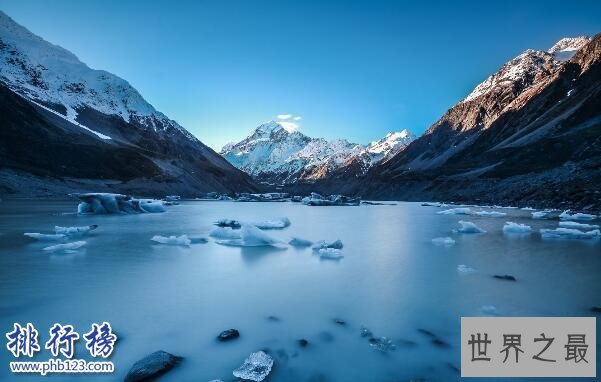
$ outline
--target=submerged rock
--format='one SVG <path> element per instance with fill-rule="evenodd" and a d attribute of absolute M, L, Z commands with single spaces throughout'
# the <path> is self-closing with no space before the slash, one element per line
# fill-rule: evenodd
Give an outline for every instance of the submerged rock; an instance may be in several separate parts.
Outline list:
<path fill-rule="evenodd" d="M 259 351 L 250 354 L 250 355 L 239 368 L 233 371 L 233 375 L 238 378 L 258 382 L 263 381 L 267 377 L 271 370 L 274 362 L 272 357 L 271 357 L 263 351 Z"/>
<path fill-rule="evenodd" d="M 591 312 L 596 313 L 601 313 L 601 306 L 592 306 L 590 309 Z"/>
<path fill-rule="evenodd" d="M 271 315 L 267 317 L 267 320 L 274 322 L 279 322 L 280 320 L 280 318 L 276 316 L 272 315 Z"/>
<path fill-rule="evenodd" d="M 313 245 L 313 242 L 301 238 L 295 237 L 293 237 L 289 242 L 290 245 L 296 247 L 307 247 Z"/>
<path fill-rule="evenodd" d="M 445 348 L 451 347 L 450 346 L 450 345 L 436 334 L 428 330 L 420 328 L 418 331 L 419 332 L 430 338 L 432 344 L 438 347 Z"/>
<path fill-rule="evenodd" d="M 309 341 L 305 339 L 299 339 L 298 341 L 298 345 L 303 348 L 308 346 L 309 345 Z"/>
<path fill-rule="evenodd" d="M 384 352 L 392 351 L 396 349 L 396 345 L 392 342 L 392 340 L 386 337 L 382 337 L 376 338 L 373 337 L 369 339 L 369 345 L 373 348 L 379 351 Z"/>
<path fill-rule="evenodd" d="M 345 320 L 338 318 L 333 319 L 334 323 L 339 324 L 337 325 L 345 326 L 347 324 Z"/>
<path fill-rule="evenodd" d="M 222 342 L 223 342 L 235 339 L 239 337 L 240 335 L 238 330 L 234 329 L 228 329 L 223 331 L 218 335 L 217 339 Z"/>
<path fill-rule="evenodd" d="M 492 277 L 497 279 L 509 281 L 517 281 L 515 277 L 511 275 L 506 274 L 504 275 L 493 275 Z"/>
<path fill-rule="evenodd" d="M 366 327 L 361 325 L 360 332 L 361 337 L 372 337 L 373 335 L 373 333 Z"/>
<path fill-rule="evenodd" d="M 158 377 L 167 372 L 179 364 L 183 359 L 183 357 L 176 356 L 164 351 L 157 351 L 134 363 L 123 381 L 128 382 L 148 381 Z"/>

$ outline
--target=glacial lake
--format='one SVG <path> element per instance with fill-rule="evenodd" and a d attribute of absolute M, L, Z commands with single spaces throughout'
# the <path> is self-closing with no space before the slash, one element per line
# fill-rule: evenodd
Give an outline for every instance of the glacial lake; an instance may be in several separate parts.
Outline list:
<path fill-rule="evenodd" d="M 422 206 L 418 203 L 348 207 L 311 207 L 296 203 L 252 203 L 188 201 L 167 208 L 166 213 L 126 215 L 76 215 L 76 201 L 0 201 L 0 327 L 4 333 L 11 331 L 14 323 L 33 323 L 39 331 L 42 349 L 33 360 L 46 360 L 52 355 L 42 347 L 54 322 L 74 325 L 79 334 L 87 332 L 93 322 L 109 321 L 119 338 L 111 359 L 117 368 L 108 380 L 122 381 L 133 362 L 159 349 L 185 357 L 181 365 L 161 377 L 160 381 L 235 381 L 232 372 L 252 352 L 267 348 L 277 361 L 268 381 L 358 381 L 459 380 L 460 316 L 494 315 L 507 316 L 591 316 L 590 307 L 601 305 L 601 243 L 597 241 L 542 240 L 537 229 L 557 227 L 557 221 L 531 220 L 529 210 L 497 209 L 508 214 L 500 218 L 436 214 L 442 208 Z M 244 248 L 219 245 L 210 237 L 208 243 L 182 247 L 153 244 L 152 235 L 207 234 L 221 218 L 254 221 L 288 216 L 292 226 L 264 232 L 287 243 L 292 235 L 313 241 L 342 239 L 344 258 L 337 261 L 320 259 L 310 248 Z M 24 232 L 52 233 L 54 226 L 79 226 L 96 224 L 100 227 L 85 238 L 87 246 L 72 253 L 49 254 L 41 249 L 54 243 L 35 242 L 23 236 Z M 16 359 L 2 345 L 0 380 L 107 380 L 107 375 L 11 375 L 7 361 Z M 398 347 L 386 354 L 373 349 L 359 331 L 363 324 L 377 336 L 388 336 Z M 525 237 L 504 235 L 502 228 L 506 220 L 531 225 L 535 233 Z M 481 234 L 453 234 L 459 220 L 470 220 L 488 232 Z M 239 329 L 241 337 L 230 342 L 218 343 L 215 336 L 227 328 Z M 435 346 L 419 328 L 435 333 L 450 347 Z M 433 245 L 432 238 L 450 236 L 457 242 L 449 247 Z M 75 357 L 91 360 L 82 340 L 78 341 Z M 493 279 L 492 274 L 513 274 L 518 282 Z M 478 270 L 464 275 L 456 270 L 461 263 Z M 303 338 L 309 341 L 307 348 L 298 347 L 297 340 Z M 335 318 L 345 320 L 345 326 L 334 322 Z"/>

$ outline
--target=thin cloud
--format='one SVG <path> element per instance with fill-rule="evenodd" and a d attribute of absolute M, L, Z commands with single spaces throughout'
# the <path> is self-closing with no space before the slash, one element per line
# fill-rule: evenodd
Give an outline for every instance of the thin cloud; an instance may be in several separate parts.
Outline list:
<path fill-rule="evenodd" d="M 291 133 L 299 129 L 300 127 L 300 125 L 296 123 L 292 122 L 281 121 L 279 122 L 278 122 L 285 130 Z"/>
<path fill-rule="evenodd" d="M 292 119 L 295 121 L 299 121 L 303 118 L 300 116 L 296 116 Z"/>
<path fill-rule="evenodd" d="M 287 120 L 293 117 L 293 115 L 289 114 L 281 114 L 277 115 L 277 118 L 281 120 Z"/>

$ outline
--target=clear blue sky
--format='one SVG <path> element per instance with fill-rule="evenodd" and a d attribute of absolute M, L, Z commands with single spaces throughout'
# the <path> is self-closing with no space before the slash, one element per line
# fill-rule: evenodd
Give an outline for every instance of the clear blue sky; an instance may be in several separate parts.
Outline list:
<path fill-rule="evenodd" d="M 213 1 L 1 0 L 0 9 L 35 33 L 71 51 L 91 67 L 112 72 L 128 80 L 149 102 L 214 148 L 219 148 L 228 141 L 240 139 L 261 122 L 272 119 L 279 114 L 301 115 L 301 131 L 311 136 L 344 137 L 356 142 L 366 143 L 391 131 L 407 128 L 419 135 L 449 108 L 503 63 L 528 48 L 546 49 L 561 37 L 601 33 L 601 1 L 519 1 L 475 2 L 337 1 L 319 0 L 311 1 L 240 1 L 218 0 Z"/>

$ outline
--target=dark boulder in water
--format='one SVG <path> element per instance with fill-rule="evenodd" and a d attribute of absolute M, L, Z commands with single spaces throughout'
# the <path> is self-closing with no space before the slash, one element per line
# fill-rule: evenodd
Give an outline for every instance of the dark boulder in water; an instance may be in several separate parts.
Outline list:
<path fill-rule="evenodd" d="M 123 381 L 128 382 L 150 381 L 164 374 L 179 364 L 183 359 L 183 357 L 177 356 L 164 351 L 157 351 L 134 363 Z"/>
<path fill-rule="evenodd" d="M 511 275 L 506 274 L 504 275 L 494 275 L 491 277 L 498 279 L 508 281 L 517 281 L 515 277 Z"/>
<path fill-rule="evenodd" d="M 601 313 L 601 306 L 592 306 L 590 309 L 591 312 L 596 313 Z"/>
<path fill-rule="evenodd" d="M 299 339 L 298 341 L 298 345 L 303 348 L 308 346 L 309 345 L 309 341 L 305 339 Z"/>
<path fill-rule="evenodd" d="M 217 338 L 219 341 L 223 342 L 227 341 L 232 340 L 239 337 L 240 335 L 238 330 L 234 329 L 228 329 L 223 331 L 222 331 Z"/>
<path fill-rule="evenodd" d="M 347 324 L 345 320 L 338 318 L 333 319 L 334 323 L 339 324 L 337 325 L 345 326 Z"/>

